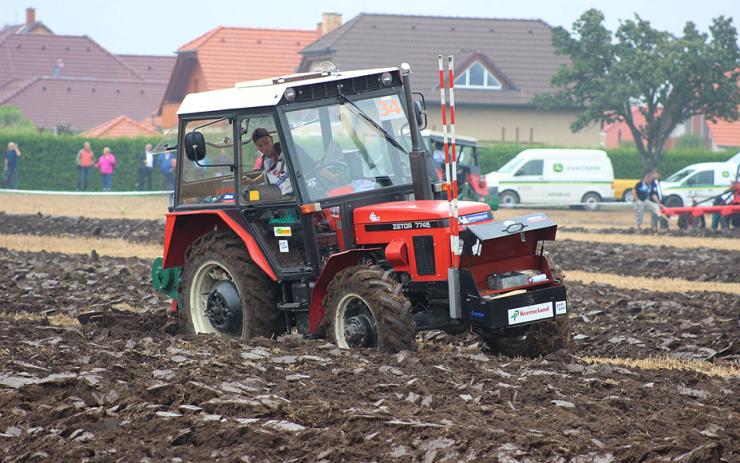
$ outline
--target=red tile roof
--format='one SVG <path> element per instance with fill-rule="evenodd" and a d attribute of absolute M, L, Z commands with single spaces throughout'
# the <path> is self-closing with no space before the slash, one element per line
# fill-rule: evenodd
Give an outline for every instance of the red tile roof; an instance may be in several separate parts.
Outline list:
<path fill-rule="evenodd" d="M 59 124 L 69 124 L 74 129 L 86 129 L 123 114 L 139 121 L 149 115 L 156 109 L 156 98 L 162 98 L 163 84 L 159 82 L 89 78 L 39 77 L 31 80 L 1 101 L 0 104 L 19 107 L 25 116 L 32 120 L 39 127 L 54 127 Z"/>
<path fill-rule="evenodd" d="M 169 79 L 176 60 L 175 56 L 132 55 L 117 55 L 117 57 L 146 80 L 153 81 L 160 81 L 167 82 Z"/>
<path fill-rule="evenodd" d="M 53 76 L 56 63 L 60 60 L 63 64 L 59 75 L 65 77 L 92 77 L 110 79 L 125 79 L 144 80 L 141 76 L 122 60 L 109 52 L 88 37 L 82 36 L 40 35 L 28 34 L 10 34 L 0 44 L 0 86 L 14 79 L 25 79 L 38 76 Z"/>
<path fill-rule="evenodd" d="M 262 29 L 248 28 L 218 27 L 180 47 L 179 52 L 195 51 L 205 80 L 205 88 L 209 90 L 234 86 L 236 82 L 292 73 L 296 71 L 301 59 L 299 51 L 318 38 L 320 33 L 316 30 Z"/>
<path fill-rule="evenodd" d="M 105 122 L 82 133 L 82 136 L 93 138 L 107 138 L 128 137 L 132 138 L 140 136 L 153 136 L 158 135 L 157 131 L 124 115 L 120 115 L 110 120 Z"/>
<path fill-rule="evenodd" d="M 722 147 L 740 147 L 740 121 L 729 122 L 720 119 L 717 123 L 708 122 L 707 125 L 711 134 L 712 139 L 717 146 Z"/>

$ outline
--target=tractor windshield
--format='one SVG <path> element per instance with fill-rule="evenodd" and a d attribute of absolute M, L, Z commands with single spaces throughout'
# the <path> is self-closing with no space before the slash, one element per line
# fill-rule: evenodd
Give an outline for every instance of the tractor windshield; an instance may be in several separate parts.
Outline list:
<path fill-rule="evenodd" d="M 301 177 L 311 202 L 331 197 L 411 183 L 410 167 L 407 152 L 410 148 L 409 127 L 406 115 L 397 94 L 326 106 L 298 110 L 286 113 L 294 149 L 291 156 L 302 172 Z"/>

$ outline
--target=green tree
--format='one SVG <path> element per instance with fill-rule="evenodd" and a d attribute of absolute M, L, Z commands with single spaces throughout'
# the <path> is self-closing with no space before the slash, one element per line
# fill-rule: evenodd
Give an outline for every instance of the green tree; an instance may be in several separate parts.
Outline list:
<path fill-rule="evenodd" d="M 28 119 L 24 116 L 19 108 L 10 106 L 0 106 L 0 130 L 26 131 L 35 131 L 35 125 Z"/>
<path fill-rule="evenodd" d="M 575 133 L 593 123 L 609 123 L 624 120 L 633 135 L 644 172 L 656 168 L 664 157 L 664 144 L 675 127 L 693 115 L 700 114 L 710 121 L 738 119 L 740 65 L 736 31 L 731 18 L 719 17 L 712 21 L 709 34 L 699 32 L 693 22 L 687 22 L 680 37 L 653 28 L 650 23 L 636 15 L 634 20 L 623 21 L 614 35 L 604 26 L 604 13 L 590 8 L 574 23 L 572 33 L 561 27 L 553 28 L 553 44 L 557 53 L 570 57 L 570 64 L 561 65 L 550 81 L 559 90 L 554 93 L 537 95 L 533 101 L 543 108 L 569 106 L 583 108 L 571 128 Z M 637 107 L 644 118 L 644 123 L 634 120 L 632 107 Z"/>

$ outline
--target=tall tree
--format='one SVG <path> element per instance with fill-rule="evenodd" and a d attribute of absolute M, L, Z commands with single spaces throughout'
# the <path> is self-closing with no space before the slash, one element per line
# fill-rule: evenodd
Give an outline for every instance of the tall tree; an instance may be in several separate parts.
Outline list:
<path fill-rule="evenodd" d="M 674 128 L 694 115 L 701 114 L 709 121 L 738 119 L 740 100 L 740 53 L 737 42 L 737 33 L 731 18 L 719 17 L 712 21 L 709 34 L 699 32 L 693 22 L 687 22 L 680 37 L 653 28 L 650 23 L 635 15 L 635 19 L 623 21 L 614 35 L 604 26 L 604 14 L 599 10 L 589 9 L 574 23 L 572 33 L 561 27 L 553 28 L 553 44 L 557 53 L 570 57 L 570 63 L 559 67 L 550 82 L 559 89 L 556 93 L 537 95 L 533 101 L 543 108 L 572 106 L 584 109 L 570 127 L 575 133 L 593 123 L 608 123 L 624 121 L 633 135 L 643 168 L 646 172 L 658 166 L 664 155 L 664 145 Z M 644 122 L 634 119 L 632 110 L 636 106 L 644 118 Z"/>

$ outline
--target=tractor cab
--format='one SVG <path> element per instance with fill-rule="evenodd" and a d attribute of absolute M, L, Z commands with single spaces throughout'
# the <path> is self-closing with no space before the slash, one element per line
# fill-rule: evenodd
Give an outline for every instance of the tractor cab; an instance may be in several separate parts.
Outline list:
<path fill-rule="evenodd" d="M 341 347 L 367 347 L 390 351 L 413 347 L 416 330 L 436 328 L 458 330 L 473 326 L 490 339 L 515 339 L 519 350 L 531 324 L 548 321 L 562 331 L 562 320 L 555 317 L 565 313 L 565 288 L 542 254 L 542 241 L 554 239 L 555 225 L 542 215 L 497 223 L 486 203 L 450 200 L 421 137 L 426 117 L 423 101 L 411 92 L 409 67 L 347 72 L 312 72 L 236 84 L 235 88 L 187 95 L 180 108 L 177 153 L 177 179 L 172 205 L 166 219 L 164 256 L 153 268 L 154 286 L 174 296 L 173 311 L 188 331 L 237 337 L 270 336 L 292 329 L 310 336 L 326 336 Z M 508 320 L 513 309 L 532 314 Z M 473 146 L 463 154 L 478 160 Z"/>

